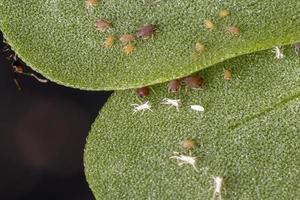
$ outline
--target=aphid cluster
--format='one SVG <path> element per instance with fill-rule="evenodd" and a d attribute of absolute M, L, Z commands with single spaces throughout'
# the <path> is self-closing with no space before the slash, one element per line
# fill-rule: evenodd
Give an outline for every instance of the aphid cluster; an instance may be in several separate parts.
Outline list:
<path fill-rule="evenodd" d="M 179 91 L 182 84 L 195 90 L 199 90 L 203 87 L 204 81 L 203 77 L 196 75 L 191 75 L 181 79 L 177 79 L 170 81 L 168 85 L 167 90 L 169 93 L 174 93 Z M 169 107 L 169 108 L 174 107 L 178 111 L 181 104 L 181 100 L 179 99 L 174 99 L 164 98 L 161 103 L 161 104 L 170 106 Z M 143 98 L 148 97 L 150 94 L 150 87 L 147 86 L 135 89 L 136 94 L 140 97 Z M 200 112 L 204 112 L 204 108 L 200 105 L 191 105 L 190 108 L 195 111 Z M 134 110 L 134 114 L 137 111 L 146 110 L 150 110 L 145 107 L 141 106 L 142 109 L 136 110 Z M 139 104 L 142 105 L 144 104 Z"/>
<path fill-rule="evenodd" d="M 167 89 L 169 93 L 174 93 L 179 91 L 181 86 L 181 84 L 191 88 L 197 90 L 202 88 L 204 84 L 204 80 L 203 77 L 196 75 L 192 75 L 185 77 L 181 79 L 177 79 L 170 81 L 168 85 L 168 89 Z"/>
<path fill-rule="evenodd" d="M 194 50 L 192 54 L 192 60 L 194 61 L 198 59 L 200 55 L 202 55 L 207 49 L 205 44 L 201 42 L 196 42 L 195 47 L 194 45 Z M 226 32 L 231 35 L 234 36 L 239 36 L 241 31 L 239 27 L 231 25 L 226 28 Z M 215 23 L 210 19 L 205 19 L 203 22 L 203 27 L 210 31 L 212 31 L 217 28 L 216 27 Z M 225 9 L 218 12 L 219 17 L 223 18 L 227 17 L 231 15 L 230 11 Z"/>
<path fill-rule="evenodd" d="M 134 52 L 135 48 L 134 44 L 132 43 L 138 38 L 142 38 L 140 39 L 145 40 L 153 37 L 157 30 L 156 26 L 152 24 L 148 24 L 138 28 L 136 33 L 135 34 L 129 33 L 123 34 L 123 35 L 119 37 L 119 39 L 122 44 L 123 45 L 122 50 L 126 55 L 130 55 Z M 110 21 L 105 19 L 101 19 L 96 22 L 96 29 L 104 33 L 106 32 L 113 27 L 113 23 Z M 106 37 L 104 44 L 105 49 L 106 48 L 111 48 L 114 44 L 118 37 L 114 35 L 110 35 Z"/>

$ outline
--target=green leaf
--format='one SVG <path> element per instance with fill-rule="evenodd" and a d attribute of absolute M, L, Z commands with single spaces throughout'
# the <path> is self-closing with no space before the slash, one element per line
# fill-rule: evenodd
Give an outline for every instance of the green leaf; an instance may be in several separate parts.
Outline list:
<path fill-rule="evenodd" d="M 289 44 L 300 40 L 300 1 L 263 0 L 234 0 L 230 1 L 210 0 L 170 0 L 166 1 L 134 0 L 126 1 L 120 0 L 108 1 L 102 0 L 100 4 L 94 8 L 87 8 L 84 0 L 25 0 L 0 0 L 0 26 L 9 42 L 16 51 L 30 66 L 50 79 L 65 85 L 79 88 L 96 90 L 100 89 L 105 90 L 130 88 L 162 82 L 187 75 L 229 58 L 279 45 Z M 131 33 L 135 34 L 138 28 L 146 24 L 155 24 L 159 30 L 152 39 L 144 40 L 139 39 L 134 42 L 136 49 L 132 55 L 128 56 L 122 52 L 123 45 L 118 41 L 110 48 L 104 48 L 103 43 L 108 35 L 114 35 L 118 37 L 126 33 Z M 95 23 L 102 18 L 113 22 L 113 28 L 104 33 L 96 30 Z M 230 25 L 238 26 L 241 31 L 239 38 L 225 32 Z M 195 57 L 195 45 L 198 41 L 205 44 L 207 51 Z M 213 20 L 216 29 L 209 31 L 203 26 L 204 20 Z M 229 9 L 231 16 L 224 18 L 220 18 L 217 13 L 223 9 Z"/>
<path fill-rule="evenodd" d="M 299 181 L 300 159 L 300 58 L 290 46 L 286 46 L 284 52 L 285 58 L 280 60 L 275 58 L 273 53 L 269 50 L 232 59 L 201 71 L 201 75 L 206 80 L 203 90 L 182 89 L 178 94 L 167 93 L 167 84 L 153 86 L 154 93 L 142 102 L 150 101 L 153 112 L 148 111 L 133 113 L 133 103 L 140 103 L 134 92 L 118 91 L 111 97 L 93 126 L 87 142 L 85 153 L 85 167 L 87 179 L 93 192 L 97 199 L 211 199 L 214 191 L 214 181 L 212 177 L 219 176 L 224 177 L 224 187 L 222 191 L 222 199 L 245 199 L 249 200 L 266 199 L 278 200 L 287 199 L 299 199 L 300 194 Z M 197 166 L 198 172 L 190 165 L 178 166 L 176 159 L 170 159 L 174 152 L 181 152 L 189 156 L 189 151 L 184 149 L 180 143 L 187 138 L 199 140 L 199 146 L 194 150 L 190 151 L 191 155 L 200 158 Z M 179 111 L 161 104 L 163 98 L 180 99 L 182 103 Z M 232 70 L 233 79 L 229 81 L 223 80 L 224 68 Z M 200 105 L 205 108 L 205 112 L 197 112 L 190 109 L 190 105 Z"/>

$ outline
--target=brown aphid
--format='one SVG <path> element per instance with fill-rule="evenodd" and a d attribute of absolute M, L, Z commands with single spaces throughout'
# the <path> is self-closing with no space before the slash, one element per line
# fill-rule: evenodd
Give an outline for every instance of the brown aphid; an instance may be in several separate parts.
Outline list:
<path fill-rule="evenodd" d="M 229 26 L 227 29 L 228 33 L 230 33 L 232 35 L 236 36 L 240 35 L 240 28 L 235 26 Z"/>
<path fill-rule="evenodd" d="M 156 31 L 157 30 L 155 26 L 151 24 L 147 25 L 145 25 L 139 28 L 136 34 L 138 38 L 139 37 L 143 39 L 148 39 L 153 36 Z"/>
<path fill-rule="evenodd" d="M 183 148 L 187 149 L 191 150 L 189 149 L 193 149 L 195 148 L 199 145 L 199 141 L 198 141 L 194 139 L 187 139 L 183 141 L 182 140 L 181 144 Z"/>
<path fill-rule="evenodd" d="M 149 96 L 150 92 L 150 90 L 148 86 L 147 86 L 140 88 L 136 89 L 136 93 L 141 97 L 143 97 L 141 98 L 145 97 Z"/>
<path fill-rule="evenodd" d="M 135 40 L 135 36 L 132 34 L 125 34 L 121 36 L 119 40 L 123 43 L 126 44 Z"/>
<path fill-rule="evenodd" d="M 205 20 L 204 22 L 204 26 L 211 31 L 212 30 L 213 30 L 215 26 L 213 22 L 210 20 Z"/>
<path fill-rule="evenodd" d="M 107 48 L 111 48 L 112 47 L 114 43 L 116 38 L 113 36 L 108 36 L 105 41 L 104 43 L 104 47 Z"/>
<path fill-rule="evenodd" d="M 219 16 L 223 18 L 226 17 L 230 16 L 230 11 L 226 10 L 222 10 L 219 12 Z"/>
<path fill-rule="evenodd" d="M 112 27 L 112 23 L 110 21 L 106 20 L 98 20 L 96 23 L 96 25 L 97 29 L 101 31 L 102 32 L 106 31 L 107 30 Z"/>
<path fill-rule="evenodd" d="M 128 55 L 132 54 L 135 48 L 134 45 L 133 45 L 131 43 L 127 44 L 127 45 L 123 47 L 123 52 L 127 54 Z"/>
<path fill-rule="evenodd" d="M 88 8 L 97 6 L 99 4 L 100 0 L 87 0 L 85 1 L 87 8 L 88 6 Z"/>
<path fill-rule="evenodd" d="M 201 53 L 205 51 L 206 49 L 205 45 L 199 42 L 198 41 L 195 45 L 195 50 L 199 53 Z"/>
<path fill-rule="evenodd" d="M 225 69 L 224 72 L 224 79 L 227 80 L 231 80 L 232 78 L 232 71 L 229 69 Z"/>
<path fill-rule="evenodd" d="M 187 86 L 191 87 L 193 89 L 199 89 L 203 86 L 204 82 L 204 80 L 201 76 L 195 75 L 190 75 L 192 76 L 185 77 L 182 82 Z"/>
<path fill-rule="evenodd" d="M 20 74 L 24 73 L 24 69 L 23 66 L 19 60 L 16 60 L 15 62 L 14 60 L 13 67 L 16 73 L 20 73 Z"/>
<path fill-rule="evenodd" d="M 180 87 L 180 80 L 178 79 L 177 79 L 170 81 L 170 83 L 168 85 L 168 92 L 170 93 L 174 93 L 179 91 Z"/>

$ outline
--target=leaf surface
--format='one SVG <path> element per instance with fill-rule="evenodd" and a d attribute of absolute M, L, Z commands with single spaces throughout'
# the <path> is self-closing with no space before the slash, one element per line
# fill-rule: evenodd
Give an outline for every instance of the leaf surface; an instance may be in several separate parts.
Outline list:
<path fill-rule="evenodd" d="M 139 103 L 135 93 L 126 91 L 118 91 L 111 97 L 93 126 L 87 142 L 85 153 L 85 167 L 87 179 L 93 192 L 97 199 L 212 199 L 214 190 L 214 182 L 213 177 L 220 176 L 224 178 L 224 188 L 222 192 L 222 199 L 245 199 L 249 200 L 264 199 L 280 200 L 285 199 L 298 199 L 300 192 L 299 185 L 300 159 L 300 58 L 290 46 L 286 46 L 284 52 L 285 58 L 280 60 L 274 58 L 273 53 L 269 50 L 232 59 L 201 71 L 200 75 L 206 80 L 203 90 L 182 89 L 178 94 L 167 93 L 167 84 L 153 85 L 154 92 L 142 102 L 149 101 L 153 111 L 138 112 L 133 115 L 133 103 Z M 190 165 L 179 166 L 175 159 L 170 159 L 177 152 L 198 157 L 197 171 Z M 199 140 L 199 146 L 190 152 L 181 146 L 181 142 L 188 138 Z M 160 103 L 164 98 L 175 99 L 180 99 L 182 104 L 178 111 Z M 229 82 L 223 79 L 224 69 L 232 69 L 233 78 Z M 200 105 L 205 108 L 205 112 L 197 112 L 190 109 L 190 105 Z"/>
<path fill-rule="evenodd" d="M 0 26 L 9 42 L 18 54 L 30 66 L 50 79 L 64 85 L 85 89 L 96 90 L 103 90 L 124 89 L 164 82 L 178 77 L 182 77 L 232 57 L 285 44 L 289 44 L 300 40 L 300 2 L 298 1 L 262 0 L 243 1 L 239 0 L 224 1 L 214 0 L 132 0 L 126 1 L 120 0 L 102 1 L 94 8 L 87 8 L 84 0 L 14 0 L 0 0 Z M 127 33 L 135 34 L 138 28 L 146 24 L 153 24 L 157 27 L 158 31 L 151 39 L 145 40 L 138 39 L 133 42 L 135 49 L 132 55 L 128 56 L 121 50 L 124 46 L 119 40 L 110 48 L 105 48 L 103 44 L 108 36 L 113 35 L 118 38 Z M 112 21 L 112 28 L 103 33 L 96 29 L 95 22 L 102 19 Z M 233 36 L 227 33 L 228 26 L 236 26 L 240 28 L 240 36 Z M 195 45 L 198 41 L 206 46 L 206 51 L 202 53 L 195 53 Z M 230 10 L 230 16 L 223 18 L 219 17 L 218 12 L 224 9 Z M 214 24 L 214 28 L 211 32 L 204 25 L 204 20 L 211 20 Z"/>

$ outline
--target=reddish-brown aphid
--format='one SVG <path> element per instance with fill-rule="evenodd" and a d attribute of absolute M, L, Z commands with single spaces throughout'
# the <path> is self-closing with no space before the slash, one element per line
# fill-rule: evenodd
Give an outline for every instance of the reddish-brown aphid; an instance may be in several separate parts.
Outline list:
<path fill-rule="evenodd" d="M 147 39 L 153 36 L 157 29 L 156 28 L 154 25 L 150 24 L 151 25 L 145 25 L 139 28 L 136 35 L 138 36 L 136 37 L 139 37 L 143 39 Z"/>
<path fill-rule="evenodd" d="M 135 40 L 135 36 L 132 34 L 125 34 L 120 37 L 120 41 L 125 44 L 126 44 Z"/>
<path fill-rule="evenodd" d="M 224 72 L 224 79 L 227 80 L 231 80 L 232 78 L 232 71 L 229 69 L 225 69 Z"/>
<path fill-rule="evenodd" d="M 100 0 L 87 0 L 85 1 L 87 8 L 88 6 L 88 8 L 97 6 L 99 4 Z"/>
<path fill-rule="evenodd" d="M 127 54 L 128 55 L 132 54 L 135 48 L 134 49 L 134 45 L 133 45 L 129 43 L 128 45 L 127 43 L 127 45 L 123 47 L 123 52 Z"/>
<path fill-rule="evenodd" d="M 168 85 L 168 92 L 173 92 L 171 93 L 178 92 L 180 88 L 180 80 L 178 79 L 177 79 L 170 81 L 170 83 Z"/>
<path fill-rule="evenodd" d="M 14 60 L 13 67 L 16 73 L 18 73 L 22 74 L 24 71 L 24 70 L 23 66 L 19 60 L 16 60 L 15 62 Z"/>
<path fill-rule="evenodd" d="M 222 10 L 219 12 L 219 16 L 223 18 L 229 16 L 230 16 L 230 11 L 226 10 Z"/>
<path fill-rule="evenodd" d="M 213 30 L 215 26 L 213 22 L 210 20 L 205 20 L 204 23 L 204 25 L 207 29 L 212 30 Z"/>
<path fill-rule="evenodd" d="M 231 26 L 227 28 L 227 31 L 232 35 L 236 36 L 240 35 L 240 28 L 235 26 Z"/>
<path fill-rule="evenodd" d="M 103 32 L 107 30 L 112 27 L 112 23 L 110 21 L 106 20 L 98 20 L 96 23 L 96 25 L 97 29 Z"/>
<path fill-rule="evenodd" d="M 182 142 L 181 144 L 183 148 L 187 149 L 191 150 L 189 149 L 193 149 L 195 148 L 199 145 L 199 141 L 198 141 L 194 139 L 187 139 L 183 141 Z"/>
<path fill-rule="evenodd" d="M 187 86 L 191 87 L 193 89 L 198 89 L 202 87 L 204 83 L 204 79 L 201 77 L 197 75 L 190 75 L 192 76 L 185 77 L 182 82 Z"/>
<path fill-rule="evenodd" d="M 112 47 L 115 41 L 115 37 L 113 36 L 108 36 L 105 41 L 104 43 L 104 47 L 107 48 L 108 48 Z"/>
<path fill-rule="evenodd" d="M 150 90 L 148 86 L 147 86 L 140 88 L 136 89 L 136 93 L 141 97 L 145 97 L 149 96 L 150 92 Z"/>

